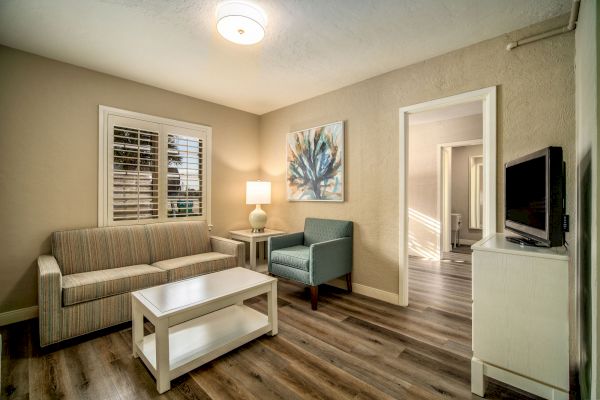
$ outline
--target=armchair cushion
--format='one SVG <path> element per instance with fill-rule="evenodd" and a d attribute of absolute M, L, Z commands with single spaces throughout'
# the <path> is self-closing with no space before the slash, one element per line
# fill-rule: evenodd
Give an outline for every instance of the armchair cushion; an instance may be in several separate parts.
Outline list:
<path fill-rule="evenodd" d="M 297 245 L 292 247 L 271 251 L 271 262 L 299 269 L 305 271 L 309 271 L 310 252 L 310 248 L 302 245 Z"/>
<path fill-rule="evenodd" d="M 63 288 L 62 293 L 63 305 L 68 306 L 101 298 L 130 292 L 148 287 L 162 284 L 167 282 L 167 273 L 161 269 L 148 265 L 134 265 L 125 267 L 116 268 L 73 274 L 63 276 L 62 283 Z"/>
<path fill-rule="evenodd" d="M 353 229 L 353 223 L 350 221 L 310 218 L 306 218 L 304 230 L 304 245 L 307 246 L 318 243 L 344 237 L 352 237 Z"/>
<path fill-rule="evenodd" d="M 292 280 L 306 284 L 310 286 L 311 278 L 310 273 L 307 271 L 276 263 L 271 263 L 269 266 L 269 272 L 276 276 Z"/>

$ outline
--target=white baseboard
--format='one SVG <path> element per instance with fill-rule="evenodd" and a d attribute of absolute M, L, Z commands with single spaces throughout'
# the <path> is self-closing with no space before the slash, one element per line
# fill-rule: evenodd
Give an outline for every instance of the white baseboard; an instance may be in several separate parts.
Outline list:
<path fill-rule="evenodd" d="M 399 295 L 396 293 L 389 292 L 357 283 L 352 282 L 352 286 L 353 292 L 359 294 L 389 303 L 399 305 Z M 341 279 L 337 279 L 326 283 L 332 286 L 343 289 L 346 289 L 346 281 Z"/>
<path fill-rule="evenodd" d="M 463 239 L 461 237 L 460 242 L 460 244 L 463 245 L 469 245 L 469 246 L 474 244 L 479 240 Z"/>
<path fill-rule="evenodd" d="M 32 307 L 23 308 L 2 313 L 0 313 L 0 326 L 8 325 L 14 323 L 19 322 L 38 317 L 38 306 L 30 306 Z"/>

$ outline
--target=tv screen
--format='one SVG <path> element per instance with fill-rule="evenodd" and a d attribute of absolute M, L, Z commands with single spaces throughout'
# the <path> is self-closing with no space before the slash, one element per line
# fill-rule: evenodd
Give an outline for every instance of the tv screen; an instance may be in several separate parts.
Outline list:
<path fill-rule="evenodd" d="M 517 233 L 530 241 L 528 244 L 548 246 L 561 246 L 564 242 L 562 220 L 564 213 L 564 171 L 561 147 L 548 147 L 505 164 L 505 228 Z M 515 238 L 508 238 L 512 241 L 519 241 Z M 528 242 L 521 239 L 521 243 Z"/>
<path fill-rule="evenodd" d="M 513 166 L 506 170 L 506 218 L 512 221 L 542 230 L 546 230 L 546 205 L 547 201 L 546 196 L 546 157 L 544 155 Z"/>

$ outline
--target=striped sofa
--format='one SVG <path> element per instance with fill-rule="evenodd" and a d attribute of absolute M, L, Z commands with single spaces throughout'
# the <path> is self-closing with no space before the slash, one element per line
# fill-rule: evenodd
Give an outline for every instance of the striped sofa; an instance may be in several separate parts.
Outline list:
<path fill-rule="evenodd" d="M 144 288 L 238 266 L 244 266 L 244 243 L 208 235 L 208 225 L 202 221 L 186 222 L 188 221 L 142 225 L 84 229 L 56 232 L 52 233 L 52 255 L 43 255 L 38 258 L 38 290 L 40 345 L 44 346 L 131 320 L 131 299 L 130 292 Z"/>

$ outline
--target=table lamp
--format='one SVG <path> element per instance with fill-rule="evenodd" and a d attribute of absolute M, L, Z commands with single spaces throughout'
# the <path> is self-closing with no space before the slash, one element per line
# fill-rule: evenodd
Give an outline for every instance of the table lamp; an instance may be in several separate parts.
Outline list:
<path fill-rule="evenodd" d="M 261 207 L 262 204 L 271 204 L 271 183 L 266 181 L 262 181 L 248 181 L 246 187 L 246 204 L 255 204 L 256 208 L 249 214 L 249 220 L 253 233 L 259 233 L 264 232 L 267 219 L 267 214 Z"/>

